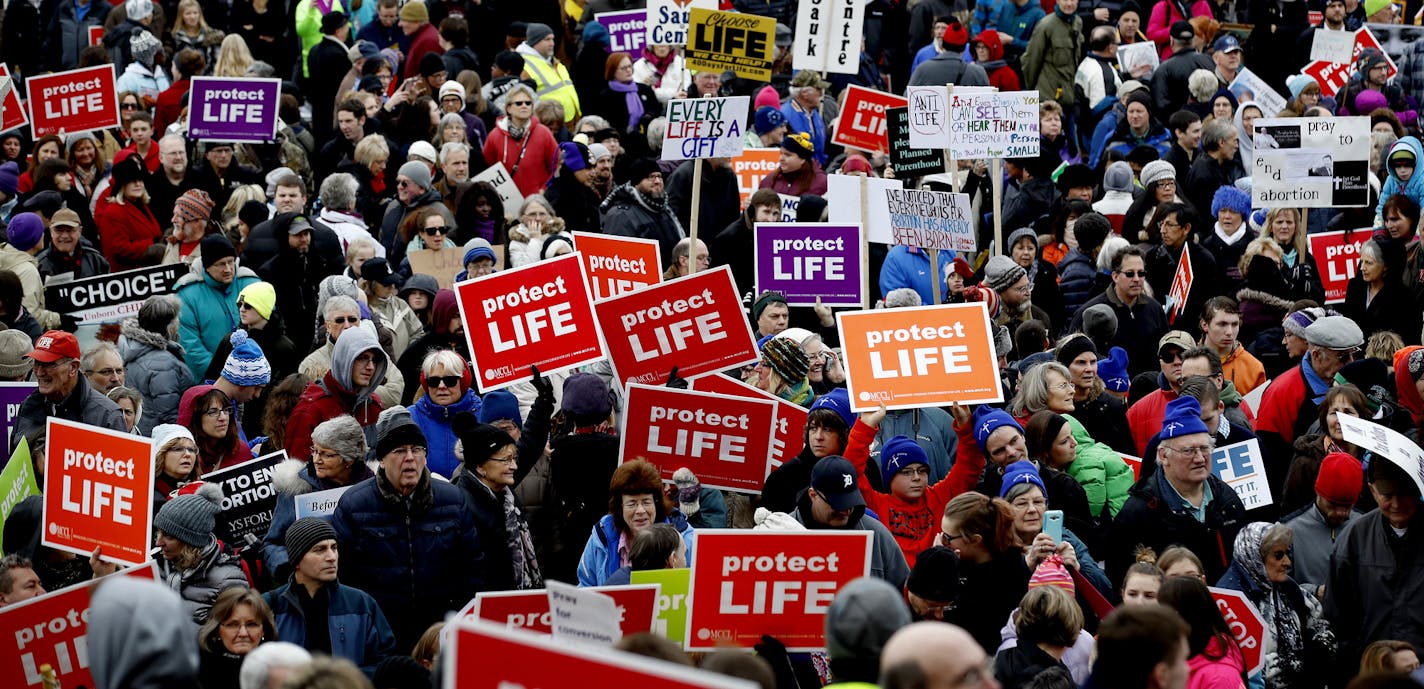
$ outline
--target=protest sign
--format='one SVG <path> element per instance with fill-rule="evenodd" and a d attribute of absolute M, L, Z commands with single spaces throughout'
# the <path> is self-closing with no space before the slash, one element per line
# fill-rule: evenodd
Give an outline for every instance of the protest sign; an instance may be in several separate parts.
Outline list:
<path fill-rule="evenodd" d="M 812 223 L 757 223 L 755 234 L 755 259 L 756 293 L 772 290 L 782 292 L 790 306 L 815 306 L 818 300 L 825 306 L 865 306 L 865 295 L 861 294 L 862 246 L 859 224 L 851 225 Z"/>
<path fill-rule="evenodd" d="M 97 578 L 47 593 L 38 597 L 0 608 L 0 628 L 7 631 L 0 635 L 0 685 L 16 689 L 30 687 L 38 689 L 42 684 L 39 668 L 43 665 L 51 666 L 60 685 L 66 687 L 93 687 L 87 638 L 91 597 L 96 588 L 105 579 Z M 158 581 L 156 563 L 149 562 L 112 576 L 127 576 Z"/>
<path fill-rule="evenodd" d="M 1140 471 L 1142 463 L 1142 458 L 1130 455 L 1119 453 L 1124 462 L 1132 469 L 1135 481 L 1140 475 Z"/>
<path fill-rule="evenodd" d="M 779 148 L 745 148 L 741 154 L 732 159 L 732 170 L 737 175 L 740 207 L 745 208 L 751 195 L 758 189 L 763 178 L 778 169 L 780 152 Z"/>
<path fill-rule="evenodd" d="M 1366 206 L 1369 201 L 1369 185 L 1371 142 L 1370 117 L 1351 117 L 1256 119 L 1253 126 L 1255 150 L 1251 171 L 1254 208 L 1277 207 L 1333 208 Z"/>
<path fill-rule="evenodd" d="M 722 266 L 600 301 L 594 306 L 598 322 L 603 325 L 607 351 L 620 384 L 633 383 L 662 384 L 675 365 L 680 376 L 687 379 L 752 363 L 758 360 L 758 351 L 729 268 Z"/>
<path fill-rule="evenodd" d="M 547 260 L 469 280 L 455 285 L 455 291 L 461 316 L 467 325 L 465 332 L 479 389 L 486 393 L 529 379 L 531 366 L 538 366 L 541 374 L 547 375 L 571 369 L 604 358 L 599 329 L 594 319 L 582 258 L 576 252 Z"/>
<path fill-rule="evenodd" d="M 3 405 L 3 434 L 0 435 L 6 443 L 5 447 L 11 447 L 16 445 L 11 440 L 11 435 L 21 405 L 25 399 L 37 389 L 37 382 L 0 382 L 0 405 Z"/>
<path fill-rule="evenodd" d="M 204 475 L 202 481 L 220 483 L 223 491 L 222 509 L 215 522 L 214 534 L 225 543 L 240 547 L 247 542 L 246 536 L 251 535 L 260 540 L 268 532 L 278 497 L 273 480 L 275 468 L 287 459 L 286 451 L 280 451 Z"/>
<path fill-rule="evenodd" d="M 1373 236 L 1371 228 L 1358 229 L 1308 234 L 1309 250 L 1315 261 L 1317 270 L 1325 290 L 1325 304 L 1331 304 L 1344 302 L 1348 281 L 1355 276 L 1360 247 Z"/>
<path fill-rule="evenodd" d="M 457 616 L 462 618 L 471 617 L 489 621 L 511 628 L 516 628 L 543 634 L 552 634 L 553 618 L 547 593 L 543 588 L 517 591 L 500 591 L 480 592 Z M 623 635 L 652 631 L 656 615 L 658 589 L 656 585 L 595 586 L 588 589 L 611 597 L 619 608 L 615 619 L 620 620 L 620 630 Z"/>
<path fill-rule="evenodd" d="M 1384 55 L 1388 68 L 1387 79 L 1393 80 L 1398 73 L 1397 65 L 1369 27 L 1362 27 L 1355 32 L 1352 50 L 1347 60 L 1340 62 L 1314 59 L 1301 69 L 1302 73 L 1313 77 L 1320 86 L 1323 93 L 1332 94 L 1339 92 L 1349 79 L 1352 69 L 1359 59 L 1363 50 L 1369 48 L 1378 50 Z"/>
<path fill-rule="evenodd" d="M 1003 395 L 987 308 L 980 302 L 961 304 L 947 304 L 885 310 L 873 310 L 836 313 L 845 360 L 848 388 L 853 411 L 871 411 L 882 404 L 889 410 L 931 406 L 946 406 L 955 402 L 965 405 L 1003 401 Z"/>
<path fill-rule="evenodd" d="M 441 289 L 452 289 L 456 277 L 466 267 L 462 264 L 465 249 L 458 247 L 443 247 L 436 249 L 420 249 L 406 252 L 413 274 L 421 274 L 433 276 Z"/>
<path fill-rule="evenodd" d="M 781 222 L 788 223 L 797 221 L 798 216 L 800 197 L 783 194 L 777 194 L 781 201 Z"/>
<path fill-rule="evenodd" d="M 190 87 L 188 137 L 200 141 L 265 143 L 275 140 L 278 124 L 278 109 L 281 93 L 281 80 L 274 78 L 235 77 L 212 77 L 194 76 Z"/>
<path fill-rule="evenodd" d="M 87 45 L 92 46 L 102 45 L 104 33 L 104 26 L 90 26 L 87 30 Z"/>
<path fill-rule="evenodd" d="M 648 12 L 644 9 L 596 13 L 593 19 L 609 32 L 609 52 L 626 52 L 637 57 L 646 43 L 647 34 L 646 21 Z"/>
<path fill-rule="evenodd" d="M 950 119 L 948 89 L 944 86 L 911 86 L 906 89 L 907 106 L 909 115 L 909 145 L 915 148 L 926 149 L 944 149 L 949 147 L 949 123 Z"/>
<path fill-rule="evenodd" d="M 838 224 L 861 224 L 867 234 L 867 241 L 884 244 L 895 244 L 890 229 L 890 217 L 887 205 L 883 202 L 888 190 L 897 190 L 905 188 L 902 180 L 832 174 L 827 176 L 829 221 Z"/>
<path fill-rule="evenodd" d="M 555 640 L 576 643 L 589 643 L 607 647 L 620 640 L 622 636 L 618 621 L 620 616 L 617 604 L 610 596 L 588 589 L 583 589 L 554 580 L 546 581 L 546 593 L 550 609 L 551 633 Z"/>
<path fill-rule="evenodd" d="M 14 452 L 0 473 L 0 524 L 4 523 L 17 504 L 29 496 L 40 494 L 37 485 L 27 439 L 22 438 Z M 0 539 L 0 554 L 6 554 L 3 541 Z"/>
<path fill-rule="evenodd" d="M 1123 44 L 1118 47 L 1117 56 L 1120 72 L 1130 75 L 1133 79 L 1140 79 L 1152 73 L 1160 64 L 1160 59 L 1155 42 L 1146 41 L 1130 44 Z"/>
<path fill-rule="evenodd" d="M 662 689 L 757 689 L 758 685 L 749 681 L 621 651 L 560 642 L 552 638 L 476 620 L 464 619 L 447 626 L 443 674 L 446 689 L 544 689 L 576 685 L 583 689 L 626 689 L 630 687 L 658 687 Z"/>
<path fill-rule="evenodd" d="M 745 143 L 745 124 L 750 100 L 746 95 L 730 97 L 670 100 L 667 104 L 667 126 L 661 154 L 662 160 L 677 160 L 719 157 L 735 157 L 741 154 Z"/>
<path fill-rule="evenodd" d="M 1267 479 L 1263 456 L 1257 439 L 1253 438 L 1246 441 L 1214 449 L 1212 453 L 1212 474 L 1226 483 L 1233 489 L 1248 510 L 1273 504 L 1272 494 Z"/>
<path fill-rule="evenodd" d="M 632 585 L 643 585 L 654 584 L 660 587 L 653 632 L 672 641 L 681 647 L 686 629 L 686 617 L 688 610 L 688 593 L 690 581 L 690 570 L 685 568 L 673 569 L 633 571 L 630 577 Z"/>
<path fill-rule="evenodd" d="M 113 322 L 136 316 L 142 303 L 151 296 L 171 294 L 177 281 L 189 271 L 185 264 L 168 264 L 94 276 L 65 282 L 52 280 L 45 288 L 45 305 L 50 310 L 73 317 L 82 324 Z"/>
<path fill-rule="evenodd" d="M 887 109 L 886 132 L 891 164 L 898 177 L 913 177 L 943 173 L 945 169 L 945 161 L 941 150 L 916 148 L 910 144 L 910 119 L 908 106 Z"/>
<path fill-rule="evenodd" d="M 949 148 L 952 156 L 959 159 L 1030 157 L 1039 155 L 1039 95 L 1037 91 L 1000 92 L 996 93 L 962 93 L 957 87 L 949 99 Z M 914 123 L 914 111 L 912 106 L 912 138 Z"/>
<path fill-rule="evenodd" d="M 833 73 L 857 74 L 863 33 L 864 3 L 857 0 L 801 0 L 797 10 L 797 29 L 793 42 L 793 70 L 814 70 L 824 74 Z"/>
<path fill-rule="evenodd" d="M 970 212 L 970 200 L 967 194 L 922 190 L 895 189 L 886 191 L 885 196 L 890 219 L 890 229 L 894 244 L 912 246 L 927 249 L 951 250 L 973 253 L 977 248 L 973 222 Z"/>
<path fill-rule="evenodd" d="M 1318 27 L 1313 33 L 1311 49 L 1309 59 L 1315 61 L 1336 64 L 1344 64 L 1352 61 L 1356 37 L 1354 32 L 1329 30 Z"/>
<path fill-rule="evenodd" d="M 20 100 L 14 81 L 7 65 L 0 63 L 0 78 L 9 79 L 9 87 L 4 90 L 3 99 L 0 99 L 0 132 L 7 132 L 23 126 L 29 123 L 27 112 Z"/>
<path fill-rule="evenodd" d="M 341 487 L 307 493 L 295 496 L 295 518 L 299 519 L 310 516 L 318 516 L 327 517 L 333 513 L 340 498 L 351 486 L 343 486 Z"/>
<path fill-rule="evenodd" d="M 596 301 L 661 282 L 661 271 L 660 244 L 656 240 L 581 232 L 573 232 L 574 244 L 584 263 L 585 270 L 589 280 L 591 297 Z"/>
<path fill-rule="evenodd" d="M 1264 668 L 1265 654 L 1269 631 L 1259 611 L 1243 592 L 1231 589 L 1209 587 L 1210 592 L 1231 632 L 1244 659 L 1246 672 L 1251 675 L 1257 675 Z"/>
<path fill-rule="evenodd" d="M 725 12 L 694 7 L 689 10 L 689 34 L 684 57 L 686 65 L 692 70 L 718 72 L 731 71 L 739 77 L 754 80 L 769 81 L 774 57 L 776 22 L 774 18 L 738 12 Z M 857 69 L 859 50 L 858 45 L 856 51 Z"/>
<path fill-rule="evenodd" d="M 717 0 L 648 0 L 646 7 L 646 45 L 669 45 L 681 48 L 687 44 L 689 35 L 690 10 L 696 8 L 716 10 L 719 4 Z"/>
<path fill-rule="evenodd" d="M 803 444 L 803 434 L 809 413 L 807 409 L 723 374 L 703 376 L 691 382 L 693 389 L 725 396 L 737 396 L 772 401 L 776 406 L 770 464 L 773 469 L 796 456 Z"/>
<path fill-rule="evenodd" d="M 867 531 L 817 531 L 793 532 L 699 529 L 691 571 L 690 606 L 685 637 L 687 651 L 710 650 L 726 645 L 749 648 L 761 642 L 763 635 L 775 636 L 793 653 L 825 650 L 825 614 L 836 592 L 849 581 L 870 574 L 871 533 Z"/>
<path fill-rule="evenodd" d="M 37 138 L 62 132 L 67 135 L 109 128 L 118 128 L 121 123 L 115 84 L 115 68 L 112 63 L 27 78 L 27 89 L 32 137 Z"/>
<path fill-rule="evenodd" d="M 889 150 L 887 135 L 887 109 L 906 106 L 906 99 L 892 94 L 852 85 L 845 90 L 845 102 L 833 134 L 832 142 L 845 147 L 858 149 L 869 152 L 885 152 Z M 801 6 L 805 7 L 813 0 L 806 0 Z M 823 3 L 830 0 L 814 0 Z"/>
<path fill-rule="evenodd" d="M 1255 101 L 1261 109 L 1263 116 L 1269 116 L 1284 110 L 1287 102 L 1283 97 L 1249 69 L 1243 67 L 1237 71 L 1237 77 L 1231 83 L 1228 88 L 1237 98 L 1239 102 Z"/>
<path fill-rule="evenodd" d="M 1344 440 L 1376 454 L 1374 461 L 1384 458 L 1396 464 L 1409 475 L 1422 494 L 1424 494 L 1424 450 L 1404 435 L 1386 426 L 1367 420 L 1345 414 L 1337 414 Z"/>
<path fill-rule="evenodd" d="M 702 485 L 711 488 L 758 494 L 770 470 L 769 459 L 776 407 L 772 402 L 746 397 L 724 397 L 714 393 L 632 384 L 627 387 L 619 436 L 621 462 L 644 459 L 657 466 L 662 479 L 669 483 L 678 468 L 687 467 L 696 475 Z"/>
<path fill-rule="evenodd" d="M 500 197 L 506 220 L 514 220 L 524 199 L 522 194 L 514 183 L 510 174 L 501 161 L 497 161 L 492 165 L 470 179 L 474 182 L 485 182 L 494 187 L 496 192 Z"/>
<path fill-rule="evenodd" d="M 1183 250 L 1166 299 L 1165 307 L 1169 324 L 1175 324 L 1175 320 L 1182 312 L 1189 297 L 1194 275 L 1191 263 L 1190 252 Z"/>
<path fill-rule="evenodd" d="M 47 436 L 45 474 L 49 490 L 45 491 L 43 545 L 85 556 L 100 546 L 102 560 L 125 565 L 136 565 L 147 561 L 152 530 L 153 464 L 150 439 L 52 417 L 47 418 Z"/>

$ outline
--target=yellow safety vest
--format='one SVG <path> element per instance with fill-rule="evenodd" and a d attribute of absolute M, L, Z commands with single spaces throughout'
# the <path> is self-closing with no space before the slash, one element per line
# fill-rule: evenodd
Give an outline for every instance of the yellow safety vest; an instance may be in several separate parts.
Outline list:
<path fill-rule="evenodd" d="M 552 99 L 562 104 L 565 110 L 565 121 L 570 123 L 582 116 L 577 93 L 565 66 L 557 61 L 552 66 L 542 60 L 525 54 L 525 68 L 536 83 L 536 93 L 540 99 Z"/>

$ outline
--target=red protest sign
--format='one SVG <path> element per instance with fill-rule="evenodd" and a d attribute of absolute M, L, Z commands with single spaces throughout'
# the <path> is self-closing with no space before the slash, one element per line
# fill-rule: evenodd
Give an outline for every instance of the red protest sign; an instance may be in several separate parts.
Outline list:
<path fill-rule="evenodd" d="M 533 590 L 481 592 L 457 616 L 461 618 L 470 617 L 489 621 L 510 628 L 545 634 L 552 634 L 552 622 L 548 594 L 543 588 Z M 617 605 L 621 615 L 620 626 L 624 636 L 652 631 L 657 612 L 659 586 L 644 584 L 595 587 L 588 589 L 610 596 Z"/>
<path fill-rule="evenodd" d="M 784 642 L 789 652 L 824 651 L 825 614 L 836 592 L 848 582 L 869 574 L 872 533 L 866 531 L 767 532 L 724 529 L 698 530 L 691 579 L 686 651 L 708 650 L 727 645 L 751 648 L 769 634 Z"/>
<path fill-rule="evenodd" d="M 887 108 L 905 107 L 909 104 L 905 97 L 852 85 L 848 87 L 840 118 L 833 137 L 833 143 L 847 147 L 869 151 L 889 152 L 887 135 Z"/>
<path fill-rule="evenodd" d="M 1189 251 L 1183 250 L 1167 296 L 1168 324 L 1175 324 L 1175 320 L 1182 311 L 1189 296 L 1194 274 L 1191 263 Z"/>
<path fill-rule="evenodd" d="M 660 244 L 655 240 L 580 232 L 573 232 L 575 249 L 582 255 L 592 298 L 597 301 L 661 282 Z"/>
<path fill-rule="evenodd" d="M 473 279 L 454 285 L 479 388 L 486 392 L 503 388 L 529 378 L 531 366 L 538 366 L 541 374 L 556 373 L 601 359 L 604 351 L 595 319 L 581 257 L 576 253 Z"/>
<path fill-rule="evenodd" d="M 624 689 L 641 686 L 669 689 L 757 689 L 751 682 L 604 647 L 575 643 L 561 643 L 546 635 L 540 635 L 477 620 L 463 619 L 447 627 L 449 636 L 443 645 L 445 689 L 511 689 L 516 688 L 545 689 L 576 684 L 582 689 Z"/>
<path fill-rule="evenodd" d="M 135 566 L 147 562 L 152 520 L 153 466 L 150 439 L 51 417 L 47 425 L 43 545 L 86 556 L 100 546 L 102 560 Z"/>
<path fill-rule="evenodd" d="M 620 457 L 622 462 L 645 459 L 658 467 L 664 481 L 671 481 L 674 472 L 681 467 L 688 467 L 706 487 L 759 494 L 770 468 L 769 462 L 776 406 L 773 402 L 743 397 L 726 397 L 712 393 L 633 384 L 628 386 L 620 430 Z"/>
<path fill-rule="evenodd" d="M 1244 656 L 1247 674 L 1258 674 L 1264 666 L 1263 649 L 1265 645 L 1267 632 L 1263 618 L 1254 605 L 1242 592 L 1214 587 L 1209 587 L 1210 592 Z"/>
<path fill-rule="evenodd" d="M 692 382 L 692 387 L 697 390 L 727 396 L 745 397 L 770 401 L 776 405 L 770 461 L 770 467 L 774 469 L 797 455 L 804 444 L 803 435 L 809 413 L 807 409 L 725 375 L 706 375 Z"/>
<path fill-rule="evenodd" d="M 607 350 L 618 380 L 627 383 L 663 383 L 674 366 L 678 367 L 680 377 L 690 378 L 755 362 L 759 358 L 755 342 L 728 267 L 722 266 L 601 301 L 594 305 L 598 321 L 603 326 Z"/>
<path fill-rule="evenodd" d="M 95 685 L 90 670 L 87 640 L 87 624 L 92 593 L 100 580 L 95 579 L 51 592 L 45 595 L 0 608 L 0 629 L 9 630 L 0 635 L 0 686 L 16 688 L 41 686 L 39 666 L 47 664 L 52 667 L 61 686 L 72 687 L 86 687 Z M 149 563 L 124 571 L 120 575 L 154 580 L 158 579 L 155 562 Z"/>
<path fill-rule="evenodd" d="M 1371 228 L 1362 229 L 1326 232 L 1307 235 L 1309 246 L 1309 252 L 1315 261 L 1317 270 L 1325 290 L 1325 304 L 1340 303 L 1344 301 L 1349 280 L 1355 275 L 1360 247 L 1372 237 Z"/>
<path fill-rule="evenodd" d="M 120 126 L 120 117 L 115 82 L 114 65 L 103 65 L 32 77 L 27 80 L 32 133 L 36 138 L 51 134 L 72 134 Z"/>
<path fill-rule="evenodd" d="M 90 26 L 87 30 L 88 45 L 91 46 L 101 45 L 104 37 L 104 26 Z"/>
<path fill-rule="evenodd" d="M 1301 71 L 1315 79 L 1325 94 L 1336 94 L 1348 81 L 1352 67 L 1357 63 L 1363 50 L 1369 48 L 1377 50 L 1383 55 L 1388 65 L 1388 79 L 1393 79 L 1398 72 L 1398 68 L 1368 27 L 1362 27 L 1357 31 L 1351 64 L 1333 63 L 1320 60 L 1310 62 Z"/>
<path fill-rule="evenodd" d="M 13 79 L 5 93 L 3 101 L 0 105 L 0 132 L 6 132 L 28 124 L 28 115 L 19 97 L 16 83 Z M 7 65 L 0 63 L 0 78 L 13 77 Z"/>

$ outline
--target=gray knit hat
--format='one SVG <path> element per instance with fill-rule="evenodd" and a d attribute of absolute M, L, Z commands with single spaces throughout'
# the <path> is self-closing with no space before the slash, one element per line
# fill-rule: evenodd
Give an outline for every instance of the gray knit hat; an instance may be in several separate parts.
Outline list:
<path fill-rule="evenodd" d="M 33 343 L 25 333 L 18 330 L 11 329 L 0 331 L 0 377 L 11 378 L 26 377 L 33 371 L 33 360 L 26 356 L 33 348 Z"/>
<path fill-rule="evenodd" d="M 1118 328 L 1117 317 L 1111 306 L 1104 304 L 1096 304 L 1084 310 L 1082 320 L 1082 332 L 1095 342 L 1108 342 L 1115 336 Z"/>
<path fill-rule="evenodd" d="M 530 46 L 534 46 L 544 39 L 554 33 L 551 27 L 545 24 L 536 22 L 531 22 L 526 25 L 526 39 L 525 43 Z"/>
<path fill-rule="evenodd" d="M 839 590 L 827 611 L 825 636 L 827 651 L 832 660 L 871 660 L 879 657 L 888 639 L 901 628 L 911 623 L 910 613 L 901 593 L 893 586 L 881 579 L 870 577 L 854 579 Z"/>
<path fill-rule="evenodd" d="M 379 460 L 396 448 L 408 445 L 427 447 L 427 441 L 419 426 L 415 424 L 409 411 L 406 407 L 398 405 L 381 411 L 376 423 L 376 439 L 375 457 Z"/>
<path fill-rule="evenodd" d="M 1008 256 L 998 255 L 991 258 L 985 268 L 985 284 L 996 292 L 1001 293 L 1006 291 L 1026 275 L 1025 269 Z"/>
<path fill-rule="evenodd" d="M 308 552 L 319 543 L 326 540 L 335 540 L 337 536 L 335 530 L 324 517 L 311 516 L 296 520 L 287 528 L 284 541 L 290 563 L 295 567 Z"/>
<path fill-rule="evenodd" d="M 179 495 L 164 504 L 154 519 L 154 526 L 166 534 L 195 547 L 205 547 L 212 542 L 216 515 L 223 509 L 222 503 L 224 496 L 220 483 L 205 482 L 192 494 Z"/>
<path fill-rule="evenodd" d="M 368 448 L 363 428 L 351 415 L 342 415 L 323 422 L 314 428 L 311 435 L 313 443 L 337 452 L 346 464 L 363 461 L 367 454 Z"/>
<path fill-rule="evenodd" d="M 398 175 L 407 177 L 418 186 L 423 189 L 429 189 L 432 185 L 430 168 L 423 163 L 416 161 L 410 161 L 402 165 L 398 171 Z"/>

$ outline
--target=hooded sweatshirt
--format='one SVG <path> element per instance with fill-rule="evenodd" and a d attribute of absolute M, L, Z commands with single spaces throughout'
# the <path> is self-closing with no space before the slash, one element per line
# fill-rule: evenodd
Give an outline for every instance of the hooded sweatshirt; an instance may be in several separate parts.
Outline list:
<path fill-rule="evenodd" d="M 1384 203 L 1393 195 L 1403 193 L 1417 204 L 1424 206 L 1424 176 L 1418 167 L 1424 164 L 1424 147 L 1419 139 L 1413 136 L 1407 136 L 1392 144 L 1388 157 L 1393 157 L 1398 151 L 1406 151 L 1413 154 L 1416 166 L 1414 174 L 1408 182 L 1401 182 L 1391 166 L 1387 165 L 1388 177 L 1384 183 L 1376 210 L 1375 227 L 1383 227 Z"/>
<path fill-rule="evenodd" d="M 1017 74 L 1008 65 L 1004 55 L 1004 50 L 998 32 L 992 29 L 986 29 L 975 37 L 970 46 L 971 55 L 978 55 L 974 51 L 977 44 L 984 44 L 988 49 L 990 58 L 986 61 L 978 62 L 988 75 L 990 86 L 995 87 L 1002 91 L 1016 91 L 1021 90 L 1020 81 Z"/>
<path fill-rule="evenodd" d="M 363 426 L 369 447 L 376 445 L 375 422 L 383 406 L 373 393 L 385 377 L 389 362 L 376 337 L 363 321 L 363 325 L 343 331 L 334 346 L 331 370 L 320 379 L 308 385 L 293 412 L 286 431 L 286 449 L 290 457 L 304 459 L 309 458 L 311 431 L 322 422 L 349 413 Z M 352 381 L 352 365 L 356 358 L 366 351 L 373 351 L 377 368 L 368 384 L 356 390 Z"/>
<path fill-rule="evenodd" d="M 89 611 L 87 634 L 90 668 L 97 689 L 183 689 L 197 687 L 198 650 L 192 624 L 177 593 L 157 582 L 129 576 L 111 576 L 94 591 Z"/>
<path fill-rule="evenodd" d="M 1239 103 L 1233 117 L 1238 136 L 1238 153 L 1240 160 L 1245 161 L 1252 160 L 1254 155 L 1254 141 L 1252 132 L 1247 130 L 1243 117 L 1244 110 L 1248 107 L 1255 107 L 1264 116 L 1268 116 L 1265 109 L 1260 104 L 1253 100 L 1247 100 Z"/>

